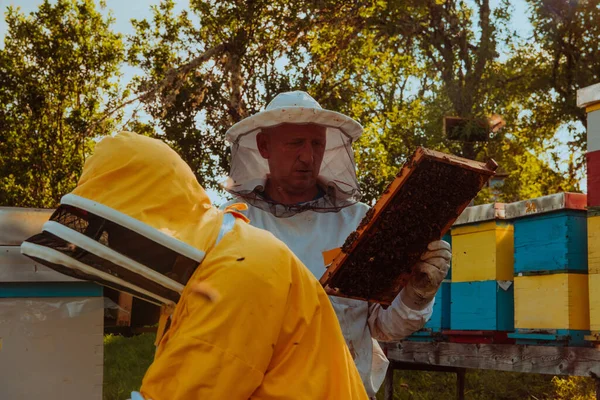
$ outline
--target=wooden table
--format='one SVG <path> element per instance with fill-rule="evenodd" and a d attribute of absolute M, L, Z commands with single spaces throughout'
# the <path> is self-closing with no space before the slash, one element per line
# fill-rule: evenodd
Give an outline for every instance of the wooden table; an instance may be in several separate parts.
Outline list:
<path fill-rule="evenodd" d="M 464 400 L 464 376 L 467 369 L 486 369 L 503 371 L 590 377 L 596 379 L 596 398 L 600 400 L 600 349 L 593 348 L 573 347 L 484 344 L 470 344 L 439 342 L 405 342 L 384 344 L 384 348 L 390 361 L 390 365 L 385 385 L 385 400 L 393 400 L 394 388 L 392 378 L 395 369 L 453 372 L 457 374 L 457 399 Z"/>

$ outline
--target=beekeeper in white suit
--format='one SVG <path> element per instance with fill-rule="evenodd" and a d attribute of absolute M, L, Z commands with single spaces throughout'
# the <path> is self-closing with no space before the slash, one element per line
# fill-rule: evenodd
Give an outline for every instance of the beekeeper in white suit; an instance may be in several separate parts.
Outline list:
<path fill-rule="evenodd" d="M 266 109 L 237 123 L 227 131 L 226 138 L 232 147 L 231 173 L 224 189 L 236 197 L 227 205 L 241 202 L 248 203 L 247 215 L 254 226 L 265 229 L 287 244 L 318 279 L 326 272 L 322 252 L 341 246 L 349 234 L 356 229 L 369 207 L 359 201 L 360 194 L 351 144 L 362 135 L 362 125 L 343 114 L 323 109 L 307 92 L 295 91 L 278 94 Z M 347 343 L 369 395 L 374 396 L 382 383 L 389 363 L 376 340 L 385 341 L 399 340 L 422 328 L 431 315 L 434 296 L 448 270 L 451 256 L 450 245 L 442 240 L 430 243 L 427 252 L 416 267 L 417 272 L 388 309 L 362 301 L 330 296 Z"/>

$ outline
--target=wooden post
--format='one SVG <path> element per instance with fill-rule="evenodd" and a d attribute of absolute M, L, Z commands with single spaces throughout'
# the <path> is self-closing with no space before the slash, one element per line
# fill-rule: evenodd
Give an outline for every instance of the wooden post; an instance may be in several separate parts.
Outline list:
<path fill-rule="evenodd" d="M 383 398 L 385 400 L 394 400 L 394 367 L 393 363 L 390 363 L 390 365 L 387 370 L 385 374 L 385 382 Z"/>
<path fill-rule="evenodd" d="M 589 376 L 590 375 L 593 380 L 594 378 L 595 388 L 595 398 L 596 400 L 600 399 L 600 377 L 596 374 L 594 372 L 590 372 Z"/>
<path fill-rule="evenodd" d="M 393 363 L 390 363 L 390 364 L 387 370 L 385 379 L 384 388 L 384 400 L 393 400 L 394 398 L 394 368 Z"/>
<path fill-rule="evenodd" d="M 119 309 L 117 315 L 117 323 L 116 321 L 117 326 L 130 326 L 131 322 L 131 317 L 133 297 L 130 295 L 123 292 L 119 292 L 119 297 L 118 301 Z"/>
<path fill-rule="evenodd" d="M 457 399 L 460 400 L 464 400 L 465 390 L 465 381 L 466 369 L 462 368 L 458 368 L 456 371 L 457 377 Z"/>

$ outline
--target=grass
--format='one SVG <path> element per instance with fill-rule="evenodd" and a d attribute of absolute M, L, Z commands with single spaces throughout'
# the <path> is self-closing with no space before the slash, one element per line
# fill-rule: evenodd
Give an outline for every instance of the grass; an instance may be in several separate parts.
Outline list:
<path fill-rule="evenodd" d="M 551 375 L 517 373 L 486 370 L 467 370 L 465 382 L 465 400 L 594 400 L 594 382 L 591 378 L 577 377 L 555 377 Z M 395 371 L 394 377 L 395 387 L 395 393 L 394 400 L 437 400 L 456 399 L 456 375 L 452 373 L 409 371 Z M 378 400 L 383 400 L 383 390 L 377 396 Z"/>
<path fill-rule="evenodd" d="M 144 374 L 152 362 L 154 357 L 155 348 L 154 343 L 155 337 L 155 333 L 146 333 L 131 337 L 127 337 L 112 335 L 105 335 L 104 340 L 104 377 L 103 400 L 123 400 L 129 398 L 131 391 L 139 390 Z"/>
<path fill-rule="evenodd" d="M 465 400 L 594 400 L 594 382 L 591 378 L 575 377 L 554 377 L 549 375 L 514 373 L 484 370 L 467 370 L 465 384 Z M 128 399 L 131 391 L 138 390 L 145 372 L 153 360 L 155 349 L 154 344 L 155 334 L 145 333 L 134 337 L 106 335 L 104 339 L 104 400 L 121 400 Z M 395 387 L 395 400 L 451 400 L 456 398 L 456 374 L 448 373 L 412 371 L 396 371 L 394 375 Z M 383 400 L 383 390 L 376 397 Z"/>

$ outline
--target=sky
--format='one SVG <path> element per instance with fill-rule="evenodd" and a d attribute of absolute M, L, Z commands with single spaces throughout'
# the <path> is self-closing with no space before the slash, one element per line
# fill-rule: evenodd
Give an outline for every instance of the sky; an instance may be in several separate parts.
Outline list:
<path fill-rule="evenodd" d="M 106 0 L 106 8 L 105 12 L 112 11 L 115 21 L 112 29 L 125 35 L 129 35 L 135 33 L 129 20 L 134 19 L 152 19 L 151 6 L 159 4 L 161 0 Z M 530 14 L 525 0 L 511 0 L 512 8 L 510 28 L 518 33 L 520 37 L 525 38 L 531 37 L 533 29 L 528 19 Z M 0 0 L 0 9 L 3 15 L 8 6 L 19 6 L 23 12 L 28 13 L 36 10 L 43 0 Z M 124 66 L 122 70 L 123 76 L 123 84 L 125 84 L 140 71 L 130 66 Z M 563 144 L 570 140 L 570 133 L 565 129 L 560 129 L 556 134 Z M 3 16 L 0 20 L 0 48 L 3 47 L 3 39 L 6 33 L 6 24 Z M 175 14 L 187 7 L 189 0 L 176 0 Z M 218 192 L 212 192 L 208 193 L 216 204 L 222 203 L 223 199 Z M 561 158 L 567 160 L 570 153 L 566 145 L 560 147 Z M 490 0 L 490 7 L 494 8 L 503 0 Z M 581 189 L 586 193 L 586 180 L 582 179 L 580 183 Z M 130 107 L 126 113 L 131 113 L 134 107 Z"/>

